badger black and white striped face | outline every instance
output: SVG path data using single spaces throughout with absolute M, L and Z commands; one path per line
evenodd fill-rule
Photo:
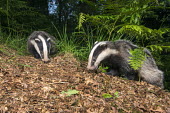
M 42 60 L 43 61 L 45 62 L 49 62 L 50 61 L 49 57 L 51 45 L 50 39 L 51 40 L 50 38 L 44 35 L 45 36 L 39 35 L 37 37 L 31 40 L 31 42 L 33 45 L 35 49 L 39 55 Z
M 89 70 L 96 70 L 101 62 L 107 58 L 111 55 L 113 54 L 115 54 L 113 55 L 118 54 L 118 51 L 117 50 L 113 48 L 113 43 L 108 41 L 103 41 L 101 42 L 96 42 L 91 51 L 89 56 L 87 68 Z

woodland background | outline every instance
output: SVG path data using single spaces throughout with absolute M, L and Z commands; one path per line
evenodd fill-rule
M 33 31 L 38 30 L 42 30 L 47 32 L 56 37 L 58 41 L 56 45 L 61 53 L 69 52 L 74 54 L 75 57 L 82 61 L 87 61 L 88 55 L 91 47 L 95 41 L 108 40 L 115 41 L 113 40 L 122 39 L 130 40 L 136 45 L 150 49 L 159 67 L 165 74 L 165 89 L 170 90 L 170 28 L 170 0 L 56 0 L 55 4 L 49 4 L 53 2 L 50 0 L 0 0 L 0 43 L 4 44 L 13 49 L 17 50 L 18 54 L 23 55 L 27 55 L 26 48 L 26 42 L 27 38 Z M 53 13 L 49 13 L 49 7 L 54 7 L 52 6 L 56 6 Z

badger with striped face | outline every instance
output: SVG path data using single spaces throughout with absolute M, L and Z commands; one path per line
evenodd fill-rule
M 104 61 L 110 62 L 109 61 L 110 59 L 109 58 L 113 55 L 117 55 L 119 53 L 115 48 L 113 43 L 108 41 L 103 41 L 101 42 L 95 42 L 95 43 L 92 49 L 91 50 L 88 61 L 87 69 L 90 70 L 97 70 L 100 63 Z
M 54 37 L 43 31 L 34 31 L 29 37 L 27 42 L 28 50 L 35 58 L 40 59 L 45 63 L 46 63 L 50 61 L 49 55 L 56 53 L 55 42 L 55 37 Z
M 127 41 L 121 40 L 115 42 L 107 41 L 95 42 L 95 43 L 90 53 L 88 61 L 87 69 L 90 70 L 97 70 L 99 65 L 102 64 L 105 66 L 109 67 L 108 72 L 107 74 L 119 76 L 121 75 L 125 75 L 128 79 L 134 79 L 135 75 L 134 77 L 135 72 L 130 66 L 128 63 L 128 61 L 130 54 L 129 52 L 131 48 L 132 49 L 137 48 L 137 46 Z M 130 75 L 128 74 L 131 73 Z
M 100 64 L 102 64 L 105 66 L 109 67 L 106 74 L 120 76 L 124 75 L 127 79 L 134 80 L 138 80 L 139 78 L 139 77 L 143 80 L 149 83 L 160 87 L 163 88 L 163 72 L 159 70 L 149 50 L 145 49 L 144 50 L 144 51 L 147 55 L 146 59 L 142 65 L 141 69 L 135 70 L 132 68 L 131 67 L 129 63 L 129 57 L 131 57 L 130 50 L 133 50 L 139 47 L 135 45 L 129 41 L 123 40 L 119 40 L 114 42 L 108 41 L 106 41 L 96 42 L 92 48 L 90 53 L 89 56 L 87 68 L 89 70 L 97 70 Z

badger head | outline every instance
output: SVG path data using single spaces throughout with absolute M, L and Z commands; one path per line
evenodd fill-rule
M 90 70 L 94 70 L 98 69 L 99 64 L 103 61 L 108 58 L 112 55 L 115 55 L 119 53 L 115 48 L 113 43 L 108 41 L 103 41 L 99 42 L 96 42 L 91 50 L 90 54 L 89 55 L 87 69 Z
M 39 35 L 35 38 L 30 40 L 32 41 L 29 42 L 31 42 L 39 56 L 42 60 L 45 64 L 46 63 L 50 61 L 49 57 L 51 45 L 51 38 L 48 37 L 44 35 Z

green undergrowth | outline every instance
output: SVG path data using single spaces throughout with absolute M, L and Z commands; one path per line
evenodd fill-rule
M 6 46 L 12 49 L 16 50 L 17 54 L 21 55 L 25 55 L 29 53 L 27 53 L 26 44 L 26 36 L 18 35 L 12 35 L 8 34 L 10 35 L 1 35 L 0 38 L 0 44 L 5 46 L 2 47 L 5 47 Z M 4 48 L 0 48 L 0 50 L 5 52 L 5 49 Z

